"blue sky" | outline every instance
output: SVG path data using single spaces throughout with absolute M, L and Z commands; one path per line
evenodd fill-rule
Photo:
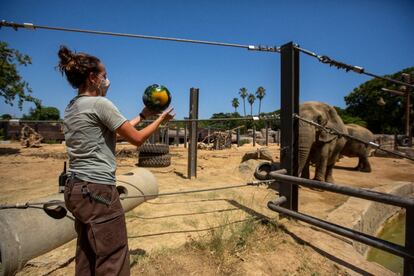
M 39 1 L 1 0 L 0 5 L 0 19 L 17 22 L 30 22 L 34 24 L 109 31 L 218 41 L 254 45 L 259 44 L 279 46 L 293 40 L 303 47 L 348 63 L 365 67 L 367 71 L 382 75 L 391 73 L 414 65 L 414 0 L 307 1 L 112 1 Z M 67 103 L 76 93 L 55 69 L 58 49 L 62 43 L 72 49 L 96 55 L 105 63 L 111 83 L 108 96 L 126 117 L 131 118 L 139 113 L 143 105 L 141 98 L 144 88 L 153 83 L 165 84 L 173 94 L 173 103 L 179 119 L 188 115 L 189 87 L 200 87 L 200 118 L 205 118 L 216 112 L 232 112 L 231 99 L 238 96 L 238 89 L 245 86 L 249 92 L 255 92 L 258 86 L 266 87 L 266 96 L 262 105 L 262 111 L 272 111 L 280 107 L 280 58 L 278 54 L 253 52 L 247 50 L 178 43 L 101 36 L 42 30 L 31 31 L 2 28 L 0 32 L 0 40 L 5 41 L 12 47 L 31 56 L 33 64 L 27 67 L 19 67 L 20 73 L 33 89 L 33 95 L 41 99 L 44 105 L 58 107 L 62 114 Z M 317 100 L 344 107 L 344 96 L 370 77 L 337 70 L 321 64 L 311 57 L 301 55 L 301 101 Z M 22 113 L 16 107 L 6 106 L 1 100 L 0 113 L 9 113 L 19 117 Z M 31 104 L 24 104 L 23 114 L 27 111 Z M 257 113 L 258 104 L 255 104 L 253 113 Z

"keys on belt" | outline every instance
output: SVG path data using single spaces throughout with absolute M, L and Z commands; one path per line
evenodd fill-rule
M 110 203 L 111 203 L 110 199 L 105 198 L 105 197 L 98 194 L 96 194 L 92 192 L 88 189 L 87 185 L 83 185 L 81 188 L 81 192 L 84 197 L 89 197 L 99 203 L 105 204 L 105 205 L 109 207 Z

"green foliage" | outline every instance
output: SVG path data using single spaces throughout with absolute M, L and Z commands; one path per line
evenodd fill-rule
M 263 99 L 265 96 L 266 92 L 265 87 L 264 89 L 261 85 L 260 87 L 258 87 L 256 92 L 256 96 L 259 100 L 259 113 L 258 111 L 259 115 L 261 111 L 261 103 Z
M 40 106 L 36 108 L 31 108 L 28 115 L 23 115 L 23 119 L 26 120 L 59 120 L 60 118 L 60 113 L 58 109 L 54 107 L 50 107 Z
M 245 87 L 241 87 L 243 88 L 240 88 L 239 92 L 240 96 L 243 100 L 243 106 L 244 112 L 244 116 L 246 116 L 245 101 L 246 96 L 247 98 L 247 89 Z
M 373 79 L 362 84 L 357 88 L 356 88 L 347 96 L 345 96 L 345 101 L 347 106 L 346 110 L 346 114 L 350 116 L 359 118 L 366 123 L 368 129 L 375 133 L 403 133 L 404 101 L 403 97 L 392 94 L 388 92 L 381 91 L 381 88 L 386 88 L 394 90 L 398 90 L 400 89 L 399 85 L 380 79 Z M 386 77 L 390 77 L 394 79 L 402 80 L 401 73 L 410 73 L 413 77 L 414 67 L 410 67 L 394 74 Z M 411 103 L 414 100 L 413 93 L 411 93 Z M 381 97 L 385 103 L 381 105 Z M 411 121 L 414 115 L 411 112 Z
M 36 103 L 34 104 L 39 105 L 41 101 L 31 96 L 32 91 L 27 82 L 22 79 L 17 69 L 17 66 L 20 65 L 26 66 L 31 63 L 31 58 L 27 55 L 22 54 L 17 50 L 9 48 L 7 42 L 0 42 L 0 96 L 4 98 L 5 103 L 13 106 L 14 101 L 18 96 L 18 106 L 21 111 L 23 103 L 25 101 Z
M 365 127 L 367 127 L 367 123 L 359 117 L 348 114 L 346 110 L 336 106 L 333 108 L 335 108 L 338 114 L 341 118 L 345 124 L 356 124 Z
M 239 108 L 239 102 L 238 98 L 233 98 L 232 103 L 232 107 L 235 108 L 235 114 L 237 111 L 238 106 Z
M 248 101 L 251 107 L 251 112 L 250 112 L 251 114 L 249 115 L 253 116 L 253 103 L 255 102 L 255 98 L 256 99 L 254 94 L 252 93 L 251 92 L 248 96 Z
M 233 128 L 244 125 L 246 121 L 240 120 L 222 120 L 218 121 L 204 121 L 199 123 L 200 128 L 205 128 L 209 127 L 213 129 L 224 130 L 232 129 Z M 212 119 L 223 118 L 221 119 L 232 118 L 242 118 L 242 117 L 239 113 L 235 112 L 236 113 L 214 113 L 211 118 Z
M 12 117 L 10 114 L 3 114 L 2 116 L 1 114 L 1 119 L 5 120 L 9 120 L 13 118 Z

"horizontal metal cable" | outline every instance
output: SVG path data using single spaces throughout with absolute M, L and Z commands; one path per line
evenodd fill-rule
M 177 42 L 199 44 L 228 47 L 242 48 L 253 51 L 278 52 L 280 51 L 280 48 L 275 46 L 273 47 L 258 45 L 247 45 L 232 43 L 228 43 L 212 41 L 200 40 L 187 39 L 167 37 L 155 36 L 136 34 L 119 33 L 115 32 L 100 31 L 80 29 L 59 27 L 48 26 L 40 25 L 35 25 L 32 23 L 20 23 L 8 22 L 5 20 L 0 21 L 0 27 L 10 27 L 17 31 L 19 27 L 20 28 L 33 29 L 31 30 L 40 29 L 71 32 L 92 34 L 101 35 L 107 35 L 112 36 L 133 38 L 144 39 L 156 40 Z
M 207 122 L 211 121 L 214 122 L 219 121 L 217 122 L 224 121 L 268 121 L 277 120 L 281 119 L 277 116 L 249 117 L 239 117 L 221 118 L 199 119 L 183 119 L 173 120 L 166 122 L 169 124 L 188 122 Z M 13 119 L 9 120 L 5 119 L 0 119 L 0 123 L 6 122 L 19 123 L 54 123 L 63 124 L 63 120 L 50 120 L 46 121 L 38 120 L 29 120 Z M 143 120 L 139 123 L 145 122 L 143 123 L 149 123 L 154 121 L 152 120 Z
M 260 181 L 254 181 L 243 184 L 238 185 L 226 186 L 211 188 L 191 190 L 174 192 L 169 192 L 150 195 L 144 195 L 130 196 L 120 197 L 121 200 L 134 198 L 157 197 L 185 194 L 194 193 L 222 190 L 229 189 L 245 187 L 250 186 L 258 186 L 262 184 L 275 182 L 273 180 L 264 180 Z M 53 201 L 37 202 L 30 202 L 6 205 L 0 205 L 0 209 L 26 209 L 32 207 L 40 206 L 42 205 L 49 204 L 49 206 L 54 205 L 61 205 L 66 203 L 60 200 L 51 200 Z
M 319 55 L 313 52 L 295 45 L 295 48 L 304 53 L 317 59 L 321 62 L 325 64 L 330 64 L 328 65 L 333 66 L 339 69 L 343 69 L 347 72 L 352 71 L 359 74 L 363 74 L 369 76 L 391 82 L 401 85 L 404 85 L 409 87 L 414 88 L 414 84 L 412 84 L 402 81 L 394 79 L 387 77 L 377 75 L 366 71 L 363 67 L 351 65 L 338 61 L 335 60 L 325 55 Z
M 229 189 L 238 188 L 257 185 L 256 186 L 267 183 L 271 183 L 275 181 L 273 180 L 263 180 L 259 181 L 255 181 L 244 183 L 246 184 L 236 185 L 227 186 L 212 188 L 200 189 L 184 191 L 174 192 L 170 192 L 162 193 L 151 195 L 145 195 L 129 196 L 121 197 L 121 199 L 137 198 L 154 197 L 158 197 L 174 195 L 205 192 Z
M 365 141 L 361 139 L 343 132 L 338 131 L 337 129 L 324 126 L 310 120 L 304 118 L 296 114 L 293 114 L 294 118 L 298 119 L 314 126 L 320 129 L 325 132 L 335 135 L 339 137 L 344 137 L 348 139 L 354 140 L 358 142 L 362 143 L 366 145 L 393 155 L 413 161 L 414 161 L 414 158 L 411 157 L 401 152 L 388 150 L 383 148 L 378 144 L 371 141 Z

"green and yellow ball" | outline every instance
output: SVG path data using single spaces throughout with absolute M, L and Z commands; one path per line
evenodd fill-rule
M 149 86 L 145 89 L 145 90 L 142 98 L 143 100 L 144 105 L 151 110 L 159 112 L 164 110 L 170 105 L 171 101 L 171 95 L 169 91 L 165 86 L 158 84 L 154 84 Z

